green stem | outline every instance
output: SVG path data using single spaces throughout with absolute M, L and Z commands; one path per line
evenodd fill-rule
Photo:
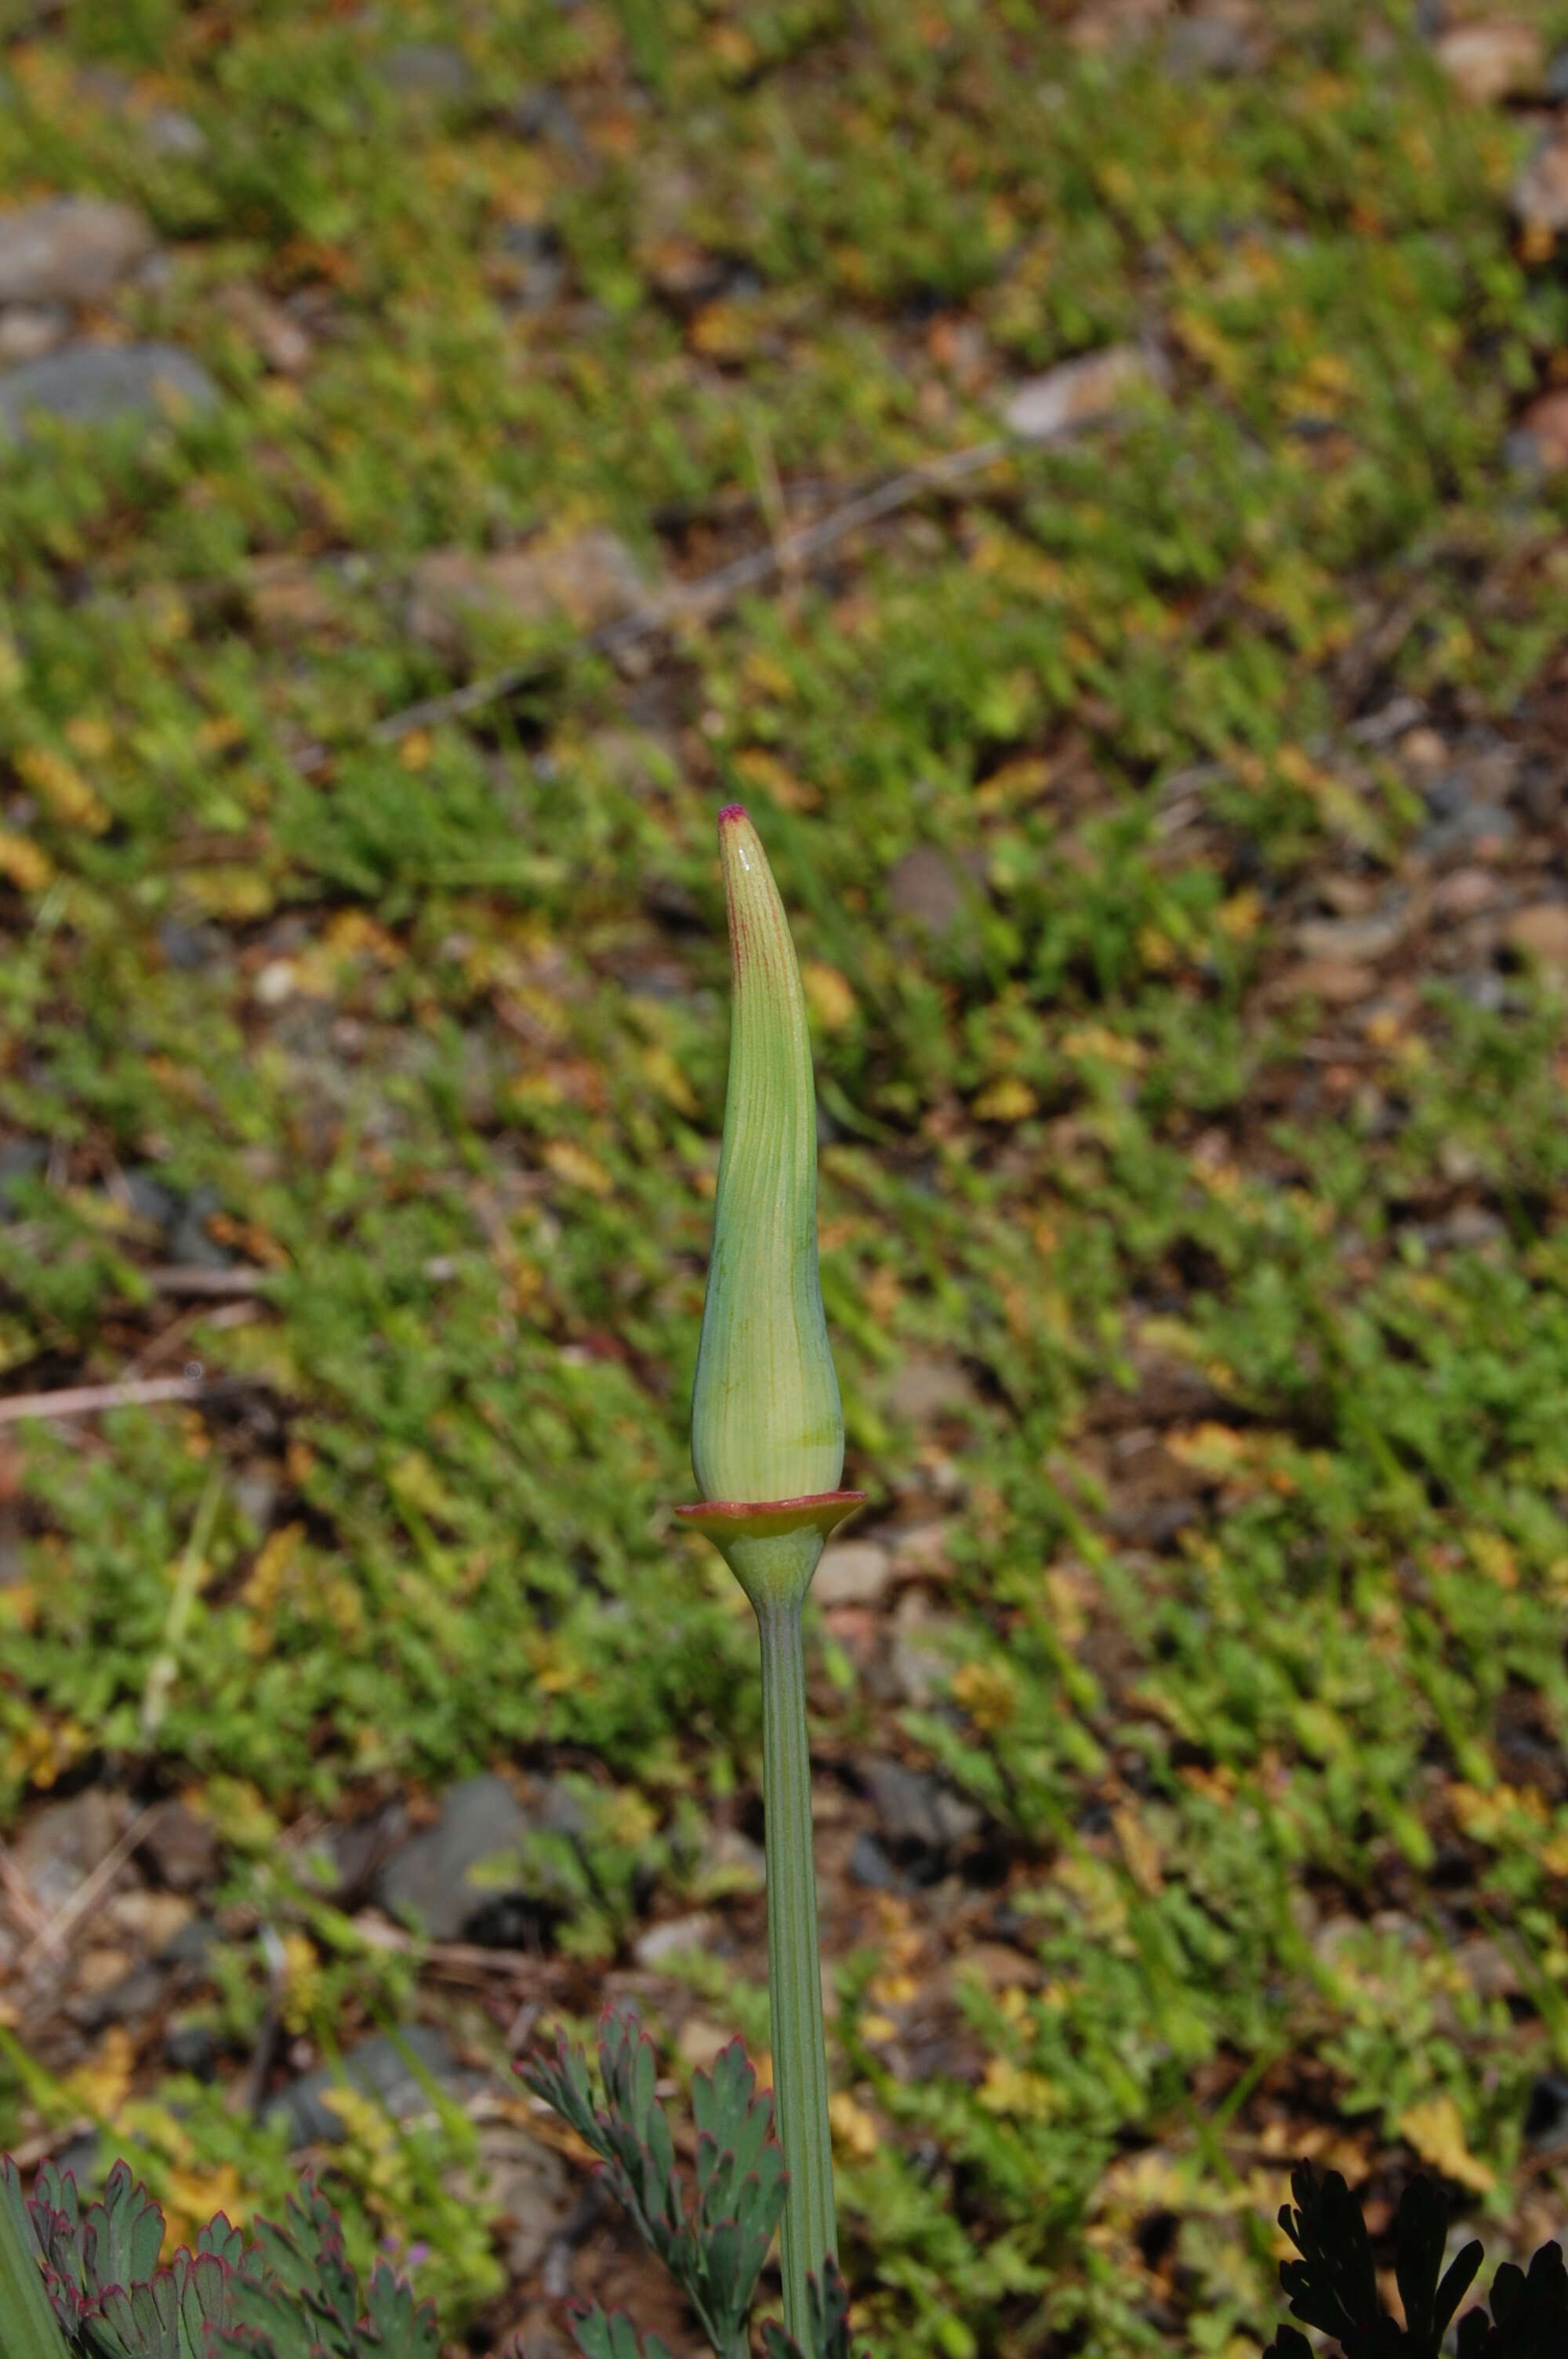
M 178 1668 L 180 1655 L 194 1603 L 208 1569 L 207 1559 L 223 1489 L 223 1473 L 221 1468 L 211 1474 L 199 1505 L 188 1545 L 177 1569 L 161 1647 L 149 1669 L 143 1693 L 139 1724 L 144 1741 L 150 1743 L 157 1733 Z
M 826 2259 L 837 2252 L 820 1958 L 817 1931 L 801 1607 L 796 1603 L 758 1603 L 762 1681 L 765 1836 L 770 2000 L 776 2120 L 789 2174 L 782 2234 L 785 2327 L 804 2351 L 811 2349 L 806 2276 L 821 2277 Z

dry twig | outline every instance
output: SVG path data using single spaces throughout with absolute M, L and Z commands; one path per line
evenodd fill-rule
M 217 1381 L 202 1376 L 150 1377 L 0 1397 L 0 1428 L 36 1419 L 91 1416 L 124 1408 L 196 1400 L 220 1388 Z
M 352 1919 L 353 1927 L 369 1948 L 413 1955 L 422 1966 L 436 1969 L 493 1972 L 527 1974 L 546 1984 L 557 1979 L 560 1962 L 534 1952 L 473 1943 L 427 1940 L 366 1912 Z
M 101 1904 L 114 1875 L 162 1815 L 166 1806 L 160 1799 L 143 1808 L 108 1853 L 67 1901 L 43 1925 L 18 1961 L 18 1970 L 24 1976 L 46 1955 L 58 1959 L 63 1955 L 64 1936 L 77 1929 Z
M 142 1273 L 156 1293 L 175 1297 L 246 1299 L 259 1293 L 274 1272 L 254 1266 L 210 1267 L 199 1265 L 156 1266 Z
M 696 582 L 675 586 L 654 596 L 628 614 L 587 634 L 581 644 L 588 652 L 614 656 L 666 629 L 713 620 L 746 592 L 775 577 L 797 575 L 865 526 L 895 513 L 929 493 L 955 486 L 989 469 L 1012 453 L 1017 445 L 1000 437 L 955 451 L 941 453 L 841 506 L 814 524 L 777 535 L 767 546 L 744 555 Z M 414 704 L 381 720 L 369 732 L 371 742 L 384 745 L 499 703 L 539 676 L 551 658 L 532 659 Z M 332 748 L 314 744 L 296 756 L 296 766 L 308 777 L 324 769 L 332 759 Z
M 15 1392 L 0 1403 L 0 1425 L 26 1425 L 29 1418 L 100 1418 L 107 1408 L 156 1408 L 159 1401 L 196 1401 L 214 1388 L 206 1375 L 132 1375 L 117 1385 L 66 1385 L 56 1392 Z

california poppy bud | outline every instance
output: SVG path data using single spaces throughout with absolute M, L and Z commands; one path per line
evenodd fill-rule
M 843 1416 L 821 1298 L 817 1256 L 815 1089 L 805 997 L 784 907 L 756 831 L 740 805 L 719 814 L 720 852 L 729 915 L 733 997 L 728 1089 L 710 1260 L 692 1410 L 692 1458 L 705 1506 L 679 1510 L 715 1538 L 755 1602 L 763 1562 L 773 1568 L 763 1585 L 775 1603 L 804 1594 L 827 1532 L 861 1495 L 838 1491 L 844 1455 Z

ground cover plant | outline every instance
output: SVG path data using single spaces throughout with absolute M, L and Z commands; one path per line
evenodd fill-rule
M 1354 2188 L 1391 2305 L 1395 2206 L 1418 2169 L 1440 2176 L 1453 2220 L 1519 2265 L 1562 2228 L 1567 2122 L 1564 1456 L 1562 273 L 1552 201 L 1563 10 L 1522 2 L 1480 76 L 1460 13 L 1366 5 L 574 7 L 95 6 L 5 18 L 0 342 L 0 2148 L 99 2174 L 123 2151 L 187 2243 L 213 2211 L 277 2219 L 311 2158 L 362 2282 L 381 2252 L 475 2345 L 560 2346 L 573 2293 L 692 2348 L 692 2329 L 507 2065 L 545 2030 L 633 2000 L 677 2083 L 741 2034 L 766 2058 L 758 1702 L 748 1608 L 678 1504 L 723 1103 L 724 960 L 713 817 L 739 798 L 762 826 L 797 936 L 818 1071 L 823 1283 L 862 1517 L 819 1570 L 807 1651 L 841 2246 L 858 2342 L 925 2353 L 1256 2351 L 1274 2332 L 1286 2172 L 1303 2153 Z M 110 352 L 184 404 L 73 425 Z M 915 492 L 815 552 L 796 539 L 913 470 Z M 386 723 L 502 670 L 514 691 Z
M 247 2238 L 221 2213 L 168 2259 L 165 2214 L 120 2162 L 112 2169 L 103 2198 L 83 2207 L 72 2179 L 46 2164 L 28 2200 L 9 2160 L 0 2167 L 0 2321 L 12 2359 L 203 2359 L 229 2348 L 261 2359 L 432 2358 L 439 2334 L 435 2314 L 383 2260 L 362 2293 L 344 2256 L 341 2223 L 307 2178 L 281 2228 L 259 2220 Z M 633 2018 L 607 2009 L 599 2030 L 600 2106 L 584 2052 L 559 2040 L 556 2061 L 528 2068 L 528 2084 L 600 2160 L 598 2174 L 684 2295 L 717 2359 L 750 2353 L 749 2314 L 772 2238 L 785 2212 L 785 2171 L 771 2130 L 771 2106 L 736 2040 L 693 2083 L 697 2136 L 692 2199 L 683 2190 L 669 2120 L 656 2097 L 654 2050 Z M 1445 2205 L 1431 2181 L 1419 2174 L 1403 2190 L 1392 2233 L 1400 2321 L 1381 2301 L 1365 2220 L 1337 2171 L 1319 2182 L 1305 2163 L 1292 2175 L 1298 2207 L 1282 2206 L 1279 2223 L 1301 2256 L 1280 2266 L 1292 2312 L 1336 2338 L 1342 2359 L 1434 2359 L 1480 2266 L 1484 2248 L 1472 2238 L 1446 2266 Z M 1509 2262 L 1497 2270 L 1488 2299 L 1457 2317 L 1459 2359 L 1555 2359 L 1568 2332 L 1568 2276 L 1555 2241 L 1533 2255 L 1528 2272 Z M 670 2359 L 657 2332 L 642 2336 L 628 2313 L 580 2301 L 568 2314 L 581 2359 Z M 809 2276 L 804 2347 L 816 2359 L 849 2359 L 848 2292 L 830 2256 L 820 2277 Z M 767 2359 L 798 2359 L 803 2344 L 768 2318 L 761 2337 Z M 1289 2324 L 1271 2343 L 1264 2359 L 1306 2359 L 1313 2346 Z M 789 2299 L 788 2230 L 783 2271 Z
M 167 2222 L 122 2162 L 112 2170 L 102 2199 L 82 2208 L 73 2181 L 47 2167 L 25 2208 L 14 2171 L 0 2179 L 0 2237 L 19 2229 L 19 2271 L 0 2267 L 0 2313 L 15 2359 L 202 2359 L 221 2350 L 250 2351 L 258 2359 L 352 2359 L 379 2351 L 391 2359 L 432 2359 L 438 2346 L 435 2315 L 383 2261 L 362 2292 L 345 2263 L 338 2223 L 319 2194 L 307 2183 L 290 2204 L 285 2227 L 258 2223 L 249 2240 L 221 2214 L 202 2229 L 192 2250 L 161 2260 Z

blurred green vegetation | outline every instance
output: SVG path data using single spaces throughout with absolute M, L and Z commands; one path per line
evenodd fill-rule
M 1291 0 L 1257 11 L 1258 63 L 1178 74 L 1161 32 L 1091 46 L 1023 0 L 589 0 L 352 10 L 291 0 L 88 0 L 16 32 L 0 70 L 0 187 L 121 199 L 151 220 L 164 256 L 114 299 L 116 329 L 185 345 L 220 397 L 183 420 L 38 435 L 0 458 L 0 859 L 5 903 L 0 1353 L 14 1392 L 205 1364 L 213 1397 L 8 1434 L 26 1554 L 0 1597 L 0 1828 L 90 1775 L 200 1796 L 226 1844 L 226 1900 L 289 1924 L 299 2028 L 319 2049 L 413 2006 L 418 1981 L 281 1864 L 279 1831 L 505 1761 L 579 1775 L 591 1827 L 530 1861 L 570 1951 L 612 1960 L 645 1909 L 719 1891 L 702 1841 L 715 1807 L 758 1788 L 751 1627 L 705 1545 L 675 1530 L 723 1090 L 725 951 L 711 819 L 740 795 L 766 833 L 820 1019 L 825 1289 L 871 1523 L 943 1501 L 946 1667 L 923 1701 L 889 1701 L 840 1629 L 815 1692 L 827 1756 L 902 1746 L 983 1802 L 1000 1843 L 1015 1980 L 957 1976 L 953 2062 L 900 2070 L 898 1963 L 931 1928 L 917 1895 L 846 1968 L 835 2067 L 849 2093 L 841 2212 L 865 2335 L 912 2354 L 1247 2352 L 1272 2315 L 1270 2213 L 1302 2146 L 1374 2179 L 1432 2161 L 1496 2231 L 1535 2185 L 1520 2153 L 1528 2084 L 1568 2058 L 1568 1779 L 1564 1774 L 1568 1321 L 1562 993 L 1525 959 L 1478 991 L 1423 921 L 1359 1002 L 1281 984 L 1316 879 L 1419 891 L 1429 810 L 1392 740 L 1346 730 L 1404 697 L 1451 745 L 1520 741 L 1568 615 L 1562 491 L 1509 464 L 1509 425 L 1568 342 L 1568 288 L 1508 215 L 1530 123 L 1454 93 L 1400 5 Z M 650 583 L 697 576 L 806 517 L 939 451 L 989 439 L 1014 381 L 1117 341 L 1170 362 L 1082 436 L 1026 451 L 770 591 L 608 661 L 569 611 L 419 625 L 431 555 L 617 539 Z M 123 2049 L 74 2081 L 31 2057 L 0 2014 L 0 2141 L 90 2114 L 170 2200 L 277 2201 L 292 2166 L 226 2097 Z M 333 2168 L 362 2247 L 396 2226 L 456 2325 L 499 2287 L 457 2108 L 442 2127 L 391 2140 L 358 2113 Z M 204 1581 L 156 1730 L 143 1710 L 178 1563 L 216 1477 Z M 495 663 L 529 679 L 470 718 L 377 743 L 376 721 Z M 1157 1424 L 1183 1511 L 1140 1531 L 1107 1438 Z M 241 1933 L 218 1951 L 216 2014 L 238 2050 L 265 2013 L 266 1969 Z M 260 1274 L 241 1306 L 157 1292 L 198 1244 Z M 962 1396 L 922 1433 L 889 1404 L 911 1355 L 961 1370 Z M 703 1958 L 687 1974 L 710 2011 L 762 2038 L 757 1991 Z M 1450 1954 L 1473 1931 L 1502 1945 L 1520 1995 L 1479 1995 Z M 924 930 L 907 855 L 939 854 Z M 200 136 L 149 138 L 159 107 Z

